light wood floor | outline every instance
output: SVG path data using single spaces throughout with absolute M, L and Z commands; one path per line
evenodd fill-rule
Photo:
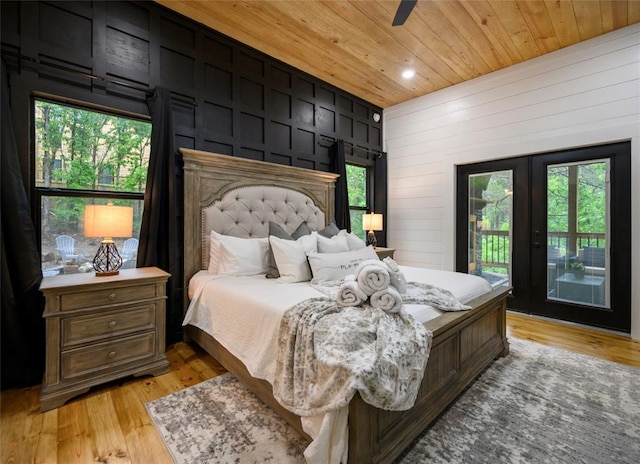
M 171 367 L 169 373 L 156 377 L 130 378 L 94 388 L 88 393 L 70 401 L 62 407 L 43 413 L 39 413 L 39 387 L 3 391 L 0 396 L 0 454 L 2 463 L 104 463 L 163 464 L 172 461 L 143 404 L 226 372 L 217 362 L 201 350 L 184 343 L 177 343 L 167 351 Z M 516 337 L 591 355 L 640 368 L 640 343 L 621 336 L 512 313 L 508 313 L 508 337 Z

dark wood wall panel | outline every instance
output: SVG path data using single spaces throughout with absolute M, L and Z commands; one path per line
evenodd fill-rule
M 174 95 L 178 141 L 194 148 L 256 158 L 320 170 L 328 170 L 329 162 L 327 147 L 339 137 L 347 142 L 348 153 L 361 160 L 374 159 L 367 151 L 381 150 L 381 123 L 373 122 L 372 115 L 381 109 L 341 90 L 151 2 L 116 1 L 112 2 L 12 2 L 2 1 L 2 55 L 18 54 L 28 58 L 21 60 L 6 56 L 11 74 L 30 83 L 20 90 L 31 92 L 39 91 L 122 110 L 147 114 L 144 91 L 106 82 L 101 77 L 144 89 L 158 85 L 169 88 Z M 59 69 L 65 67 L 83 73 L 96 75 L 99 79 L 91 79 Z M 29 140 L 22 138 L 21 146 L 28 150 Z M 19 125 L 28 125 L 28 121 L 15 121 Z M 28 131 L 22 130 L 21 136 L 28 136 Z
M 336 139 L 345 139 L 349 158 L 370 165 L 381 147 L 381 122 L 373 122 L 372 115 L 381 109 L 342 90 L 151 2 L 125 1 L 94 2 L 44 1 L 1 1 L 0 5 L 2 56 L 8 67 L 14 124 L 25 184 L 33 186 L 31 159 L 31 104 L 33 95 L 46 95 L 144 116 L 149 115 L 145 97 L 157 85 L 172 90 L 176 144 L 180 146 L 324 171 L 329 170 L 329 147 Z M 376 194 L 386 199 L 386 181 L 375 186 Z

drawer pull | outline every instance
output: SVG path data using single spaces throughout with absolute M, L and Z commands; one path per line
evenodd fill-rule
M 110 358 L 114 358 L 116 356 L 116 352 L 114 351 L 113 351 L 109 353 L 108 356 Z
M 113 320 L 108 323 L 110 324 L 108 324 L 110 328 L 114 328 L 116 326 L 116 322 L 117 321 Z
M 109 299 L 112 301 L 116 299 L 116 293 L 112 293 L 109 295 Z

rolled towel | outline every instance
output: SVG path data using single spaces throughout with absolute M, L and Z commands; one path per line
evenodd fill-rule
M 390 284 L 396 288 L 400 294 L 405 294 L 407 291 L 407 282 L 405 277 L 398 265 L 391 257 L 386 257 L 381 261 L 388 266 L 390 277 Z
M 399 312 L 403 305 L 401 296 L 397 289 L 393 286 L 389 286 L 385 289 L 374 293 L 370 296 L 370 304 L 375 308 L 377 308 L 391 314 Z
M 381 260 L 366 260 L 361 263 L 356 270 L 354 275 L 362 291 L 368 296 L 369 296 L 378 291 L 383 290 L 389 286 L 390 282 L 390 277 L 388 268 Z
M 353 276 L 347 276 L 344 281 L 340 286 L 336 297 L 336 301 L 339 306 L 358 306 L 367 300 L 367 296 L 360 288 L 358 283 Z

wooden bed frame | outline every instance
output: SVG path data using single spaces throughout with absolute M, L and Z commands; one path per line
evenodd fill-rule
M 417 402 L 411 410 L 400 412 L 381 410 L 368 405 L 357 394 L 349 405 L 349 464 L 390 463 L 489 365 L 498 357 L 508 355 L 509 347 L 506 337 L 506 298 L 510 289 L 501 287 L 473 300 L 470 311 L 446 313 L 424 325 L 433 333 L 432 347 Z M 184 261 L 185 289 L 192 275 L 206 267 L 207 252 L 203 253 L 203 237 L 209 237 L 209 232 L 203 224 L 202 208 L 209 206 L 230 190 L 253 185 L 273 185 L 299 191 L 309 196 L 325 213 L 325 219 L 333 217 L 334 188 L 335 174 L 320 172 L 181 148 L 184 160 L 185 209 L 185 257 Z M 302 430 L 300 418 L 282 407 L 273 397 L 271 384 L 251 376 L 242 362 L 232 355 L 212 337 L 195 327 L 187 325 L 184 336 L 202 347 L 304 436 L 309 438 Z

